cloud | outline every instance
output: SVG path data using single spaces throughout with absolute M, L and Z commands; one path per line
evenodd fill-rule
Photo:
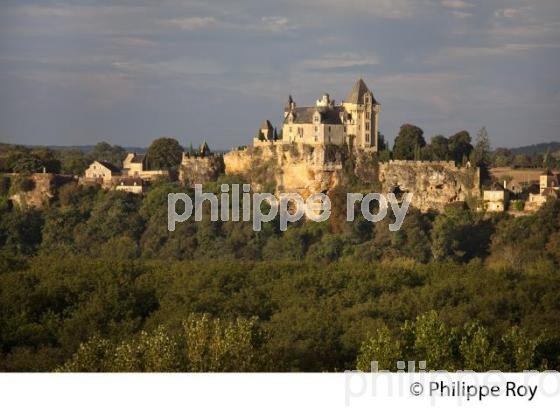
M 525 7 L 513 8 L 507 8 L 499 9 L 494 12 L 494 16 L 499 19 L 516 19 L 525 16 L 533 9 L 530 5 Z
M 462 0 L 442 0 L 441 3 L 444 7 L 452 9 L 466 9 L 470 8 L 475 7 L 475 5 Z
M 456 18 L 463 19 L 468 18 L 473 16 L 473 13 L 455 10 L 451 12 L 452 16 Z
M 532 51 L 542 49 L 560 49 L 560 44 L 554 43 L 510 43 L 510 44 L 490 46 L 466 46 L 446 47 L 439 50 L 436 54 L 431 56 L 425 60 L 426 64 L 436 65 L 445 64 L 450 64 L 469 61 L 475 63 L 479 62 L 476 59 L 481 58 L 521 57 Z
M 168 27 L 173 27 L 181 30 L 190 31 L 195 31 L 208 28 L 215 27 L 219 25 L 217 21 L 214 17 L 208 16 L 202 17 L 195 17 L 177 18 L 166 20 L 162 23 Z
M 265 16 L 256 21 L 237 21 L 221 19 L 211 16 L 203 16 L 201 17 L 191 17 L 167 19 L 161 22 L 163 26 L 174 28 L 185 31 L 217 30 L 234 31 L 241 31 L 250 32 L 252 31 L 277 33 L 290 31 L 298 27 L 290 23 L 288 18 L 280 16 Z
M 302 7 L 316 9 L 316 13 L 324 15 L 329 12 L 344 16 L 349 14 L 379 17 L 379 18 L 396 19 L 410 18 L 426 12 L 432 9 L 433 4 L 433 0 L 355 0 L 348 2 L 337 0 L 306 0 L 304 3 L 299 0 L 294 1 L 298 8 Z
M 143 38 L 131 36 L 117 36 L 112 39 L 112 43 L 117 46 L 128 47 L 151 47 L 156 45 L 157 43 L 153 41 Z
M 288 19 L 284 17 L 274 16 L 268 17 L 261 17 L 262 27 L 274 32 L 285 31 L 295 27 L 290 24 Z
M 300 65 L 300 69 L 303 70 L 329 72 L 339 71 L 340 72 L 346 72 L 354 70 L 360 70 L 380 63 L 376 55 L 353 52 L 342 52 L 344 53 L 330 54 L 326 54 L 320 57 L 303 60 L 303 61 Z

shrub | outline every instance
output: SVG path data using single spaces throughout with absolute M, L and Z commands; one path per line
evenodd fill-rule
M 0 196 L 3 196 L 8 194 L 11 185 L 11 181 L 10 177 L 6 176 L 2 176 L 1 178 L 0 176 Z
M 19 189 L 24 192 L 28 192 L 32 191 L 35 187 L 35 183 L 32 179 L 28 178 L 24 178 L 20 180 L 19 185 Z

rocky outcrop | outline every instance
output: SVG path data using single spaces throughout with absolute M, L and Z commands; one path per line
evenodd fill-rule
M 464 167 L 457 167 L 454 162 L 436 161 L 432 162 L 424 161 L 391 161 L 386 163 L 379 163 L 379 179 L 384 193 L 393 192 L 408 192 L 413 193 L 412 205 L 423 212 L 431 210 L 441 210 L 448 204 L 461 201 L 467 201 L 471 198 L 477 198 L 480 194 L 480 178 L 478 168 Z
M 266 145 L 253 146 L 227 153 L 224 157 L 225 170 L 228 175 L 238 174 L 251 183 L 256 190 L 271 189 L 277 193 L 284 192 L 296 192 L 305 197 L 316 192 L 328 192 L 340 185 L 349 187 L 358 185 L 360 190 L 370 190 L 370 192 L 409 192 L 413 194 L 412 205 L 424 212 L 431 210 L 442 210 L 446 205 L 479 197 L 479 172 L 477 168 L 457 167 L 453 162 L 401 161 L 394 161 L 379 163 L 373 153 L 361 150 L 350 151 L 346 146 L 314 146 L 299 144 L 270 143 Z M 276 186 L 270 187 L 271 181 Z
M 225 170 L 227 175 L 240 175 L 252 184 L 255 190 L 271 189 L 277 192 L 292 192 L 301 194 L 304 198 L 316 192 L 327 192 L 339 184 L 346 177 L 343 168 L 347 154 L 343 148 L 331 146 L 313 146 L 301 144 L 283 144 L 279 143 L 262 146 L 254 146 L 227 153 L 224 157 Z
M 17 190 L 14 194 L 10 196 L 10 200 L 17 206 L 24 209 L 31 208 L 40 208 L 47 204 L 55 195 L 58 188 L 64 184 L 74 180 L 73 176 L 64 175 L 60 175 L 49 173 L 35 173 L 28 176 L 18 175 L 14 174 L 13 182 L 25 178 L 32 181 L 30 191 Z
M 224 172 L 224 166 L 223 157 L 211 155 L 203 157 L 197 156 L 184 156 L 181 163 L 179 175 L 179 180 L 187 185 L 202 184 L 215 180 L 218 176 Z

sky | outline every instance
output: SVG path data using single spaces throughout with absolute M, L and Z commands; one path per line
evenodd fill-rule
M 146 146 L 158 136 L 174 136 L 185 146 L 206 140 L 213 149 L 226 149 L 250 143 L 264 118 L 281 128 L 284 106 L 290 93 L 298 105 L 311 105 L 326 91 L 337 101 L 344 99 L 357 79 L 363 78 L 381 105 L 380 130 L 391 142 L 404 122 L 421 126 L 428 141 L 434 134 L 450 135 L 465 128 L 474 136 L 479 128 L 486 125 L 493 147 L 510 147 L 560 140 L 560 0 L 240 0 L 57 0 L 0 0 L 0 142 L 51 145 L 87 145 L 105 141 L 125 146 Z

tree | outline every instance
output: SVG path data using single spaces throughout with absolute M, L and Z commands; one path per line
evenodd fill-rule
M 35 183 L 33 179 L 25 177 L 23 177 L 19 182 L 19 189 L 24 192 L 29 192 L 35 189 Z
M 77 149 L 64 149 L 57 151 L 57 156 L 61 163 L 61 172 L 65 174 L 78 175 L 82 175 L 87 167 L 88 163 L 88 160 L 86 156 L 81 150 Z
M 405 124 L 401 126 L 398 136 L 395 139 L 393 154 L 395 159 L 412 160 L 418 155 L 418 150 L 426 145 L 423 135 L 423 130 L 416 126 L 411 124 Z
M 106 161 L 116 166 L 120 167 L 124 158 L 126 154 L 125 149 L 120 146 L 116 145 L 112 145 L 106 142 L 101 142 L 96 144 L 92 150 L 88 155 L 89 159 L 91 160 Z
M 556 160 L 552 154 L 551 156 L 550 148 L 548 148 L 543 158 L 543 167 L 547 169 L 551 169 L 555 167 L 556 163 Z
M 403 356 L 400 341 L 394 339 L 389 329 L 385 326 L 381 326 L 377 331 L 375 336 L 368 339 L 361 345 L 360 351 L 357 360 L 357 369 L 364 372 L 371 371 L 372 362 L 376 361 L 378 366 L 378 370 L 385 370 L 396 371 L 397 362 L 403 360 Z
M 1 176 L 0 179 L 0 196 L 3 196 L 8 194 L 11 186 L 11 181 L 10 177 L 6 176 Z
M 255 137 L 256 138 L 260 141 L 265 141 L 265 137 L 263 131 L 259 129 Z
M 60 173 L 61 169 L 61 164 L 60 160 L 56 156 L 54 151 L 50 149 L 45 147 L 34 149 L 32 151 L 32 155 L 39 159 L 41 163 L 41 167 L 47 172 L 52 173 Z
M 482 127 L 477 134 L 475 145 L 472 151 L 471 156 L 471 164 L 474 166 L 480 167 L 481 175 L 481 179 L 483 182 L 488 180 L 490 177 L 489 172 L 489 168 L 491 163 L 490 152 L 490 143 L 488 134 L 486 128 Z
M 466 131 L 461 131 L 448 138 L 450 139 L 448 141 L 449 150 L 451 154 L 453 160 L 457 163 L 462 163 L 468 159 L 474 147 L 471 144 L 471 139 L 470 134 Z
M 25 153 L 19 152 L 14 156 L 9 159 L 10 166 L 15 173 L 29 174 L 41 171 L 43 165 L 41 161 L 36 156 L 29 153 Z
M 449 156 L 449 143 L 448 139 L 441 135 L 433 136 L 429 145 L 431 149 L 432 159 L 435 160 L 448 160 Z
M 149 169 L 164 169 L 169 170 L 177 168 L 181 162 L 182 158 L 183 149 L 176 139 L 167 137 L 162 137 L 153 141 L 149 147 L 146 154 L 146 164 Z
M 512 155 L 511 151 L 505 148 L 497 148 L 494 153 L 493 158 L 493 165 L 497 167 L 506 167 L 512 164 Z

